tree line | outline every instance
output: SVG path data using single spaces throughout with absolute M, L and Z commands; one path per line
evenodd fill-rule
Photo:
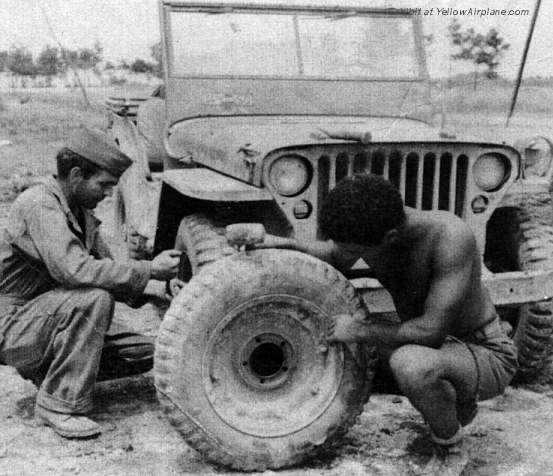
M 151 60 L 136 58 L 132 63 L 122 59 L 117 65 L 109 61 L 103 62 L 103 46 L 98 41 L 91 47 L 73 49 L 61 48 L 54 46 L 46 45 L 35 58 L 32 53 L 26 46 L 14 45 L 7 50 L 0 50 L 0 72 L 10 72 L 16 76 L 33 77 L 40 75 L 51 78 L 60 74 L 66 73 L 69 69 L 90 70 L 99 73 L 103 70 L 112 70 L 116 68 L 127 70 L 137 73 L 148 73 L 159 76 L 161 75 L 161 48 L 159 43 L 150 46 Z
M 98 74 L 102 70 L 109 71 L 117 68 L 137 73 L 148 73 L 161 77 L 161 43 L 159 42 L 150 47 L 150 59 L 137 58 L 130 62 L 122 59 L 117 65 L 109 61 L 103 62 L 103 49 L 100 43 L 96 42 L 92 48 L 67 49 L 46 45 L 35 59 L 29 48 L 15 45 L 7 50 L 0 50 L 0 72 L 8 71 L 18 76 L 29 77 L 40 75 L 51 78 L 59 74 L 66 73 L 68 69 L 79 70 L 92 70 Z M 451 60 L 473 63 L 475 87 L 478 71 L 484 68 L 483 75 L 489 79 L 494 79 L 498 77 L 497 69 L 504 53 L 510 46 L 494 27 L 485 32 L 481 33 L 472 28 L 464 28 L 457 20 L 453 20 L 448 27 L 448 37 L 454 51 L 450 56 Z M 434 42 L 434 36 L 430 34 L 424 37 L 427 47 Z

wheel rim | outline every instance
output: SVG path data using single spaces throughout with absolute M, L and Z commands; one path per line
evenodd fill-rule
M 278 387 L 285 383 L 290 377 L 290 372 L 294 370 L 294 365 L 296 362 L 296 357 L 294 353 L 292 344 L 282 335 L 271 333 L 263 333 L 254 336 L 245 344 L 240 352 L 240 359 L 241 365 L 238 365 L 239 372 L 244 382 L 256 388 L 263 390 L 267 390 Z
M 265 295 L 242 304 L 226 314 L 211 334 L 202 361 L 202 382 L 206 397 L 218 417 L 236 430 L 248 435 L 259 437 L 280 437 L 299 431 L 314 422 L 326 411 L 338 392 L 342 377 L 344 360 L 341 346 L 327 347 L 325 343 L 326 315 L 310 301 L 295 296 L 285 295 Z

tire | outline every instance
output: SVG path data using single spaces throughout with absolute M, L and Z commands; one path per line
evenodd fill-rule
M 181 262 L 179 273 L 179 278 L 185 282 L 189 281 L 191 277 L 199 272 L 201 268 L 218 260 L 237 253 L 228 243 L 224 235 L 224 228 L 218 228 L 208 219 L 204 216 L 199 214 L 194 214 L 183 218 L 179 226 L 174 248 L 185 252 L 188 262 Z
M 319 260 L 298 252 L 281 250 L 257 250 L 228 257 L 205 266 L 197 264 L 201 269 L 173 301 L 158 334 L 155 357 L 155 383 L 161 405 L 170 422 L 191 446 L 210 462 L 240 470 L 257 470 L 274 469 L 297 464 L 319 450 L 328 449 L 330 444 L 345 433 L 361 412 L 370 392 L 374 363 L 359 345 L 327 345 L 324 338 L 331 314 L 356 312 L 362 305 L 350 283 L 335 269 Z
M 522 381 L 528 381 L 536 379 L 542 372 L 551 351 L 551 337 L 553 333 L 553 303 L 550 299 L 521 306 L 519 311 L 518 322 L 513 337 L 519 353 L 519 370 L 518 379 Z M 518 258 L 520 270 L 540 270 L 553 268 L 553 210 L 549 194 L 526 197 L 524 208 L 519 211 L 519 235 Z

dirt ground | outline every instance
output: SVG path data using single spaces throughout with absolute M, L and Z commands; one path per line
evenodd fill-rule
M 480 413 L 471 426 L 464 443 L 458 450 L 448 455 L 438 454 L 428 442 L 426 429 L 420 417 L 404 397 L 384 394 L 372 395 L 357 423 L 331 453 L 319 459 L 309 461 L 300 467 L 264 474 L 301 475 L 514 475 L 552 475 L 553 458 L 553 390 L 544 387 L 538 392 L 525 388 L 509 388 L 505 395 L 480 404 Z M 184 474 L 232 474 L 204 463 L 200 456 L 187 446 L 165 420 L 157 403 L 151 375 L 98 384 L 95 397 L 96 407 L 93 416 L 105 429 L 100 438 L 89 440 L 64 440 L 47 427 L 37 426 L 33 418 L 35 386 L 23 380 L 9 367 L 0 367 L 0 398 L 3 404 L 0 408 L 0 475 L 161 475 Z
M 480 411 L 462 447 L 448 455 L 438 454 L 428 442 L 427 431 L 421 418 L 404 397 L 377 393 L 371 397 L 357 423 L 331 453 L 307 462 L 300 467 L 264 474 L 303 475 L 538 475 L 553 474 L 553 388 L 547 377 L 541 384 L 509 389 L 505 395 L 480 404 Z M 98 439 L 80 441 L 63 439 L 47 428 L 36 425 L 33 416 L 35 388 L 31 383 L 21 379 L 12 368 L 0 367 L 0 475 L 161 475 L 184 474 L 230 474 L 205 463 L 199 455 L 185 444 L 164 418 L 158 405 L 151 375 L 98 384 L 95 396 L 96 406 L 93 416 L 105 429 Z M 21 102 L 22 94 L 0 94 L 0 140 L 10 140 L 10 145 L 0 147 L 0 229 L 10 202 L 18 192 L 39 176 L 52 171 L 54 151 L 61 145 L 61 136 L 79 121 L 100 125 L 103 119 L 101 107 L 84 113 L 75 95 L 67 94 L 61 98 L 42 93 L 35 95 L 26 103 Z M 153 336 L 160 321 L 150 304 L 136 311 L 118 304 L 115 318 Z M 499 129 L 502 118 L 492 121 L 484 115 L 478 121 L 472 116 L 457 116 L 457 124 L 478 130 L 484 126 Z M 549 116 L 543 115 L 521 119 L 521 128 L 531 130 L 537 122 L 545 129 L 550 129 Z M 98 91 L 96 97 L 106 97 L 107 91 Z M 103 211 L 109 215 L 109 202 Z

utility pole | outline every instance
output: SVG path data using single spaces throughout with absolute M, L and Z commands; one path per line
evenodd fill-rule
M 72 71 L 79 87 L 82 93 L 84 102 L 86 107 L 89 108 L 91 105 L 85 88 L 75 67 L 74 64 L 66 59 L 66 63 Z M 42 4 L 40 7 L 51 36 L 54 41 L 56 42 L 59 47 L 62 54 L 65 49 L 57 37 L 51 23 L 49 18 Z
M 505 127 L 508 127 L 511 118 L 513 114 L 518 96 L 519 91 L 526 62 L 528 53 L 536 23 L 540 6 L 541 4 L 541 0 L 536 0 L 536 3 L 530 27 L 526 41 L 514 89 L 509 112 L 506 122 Z

